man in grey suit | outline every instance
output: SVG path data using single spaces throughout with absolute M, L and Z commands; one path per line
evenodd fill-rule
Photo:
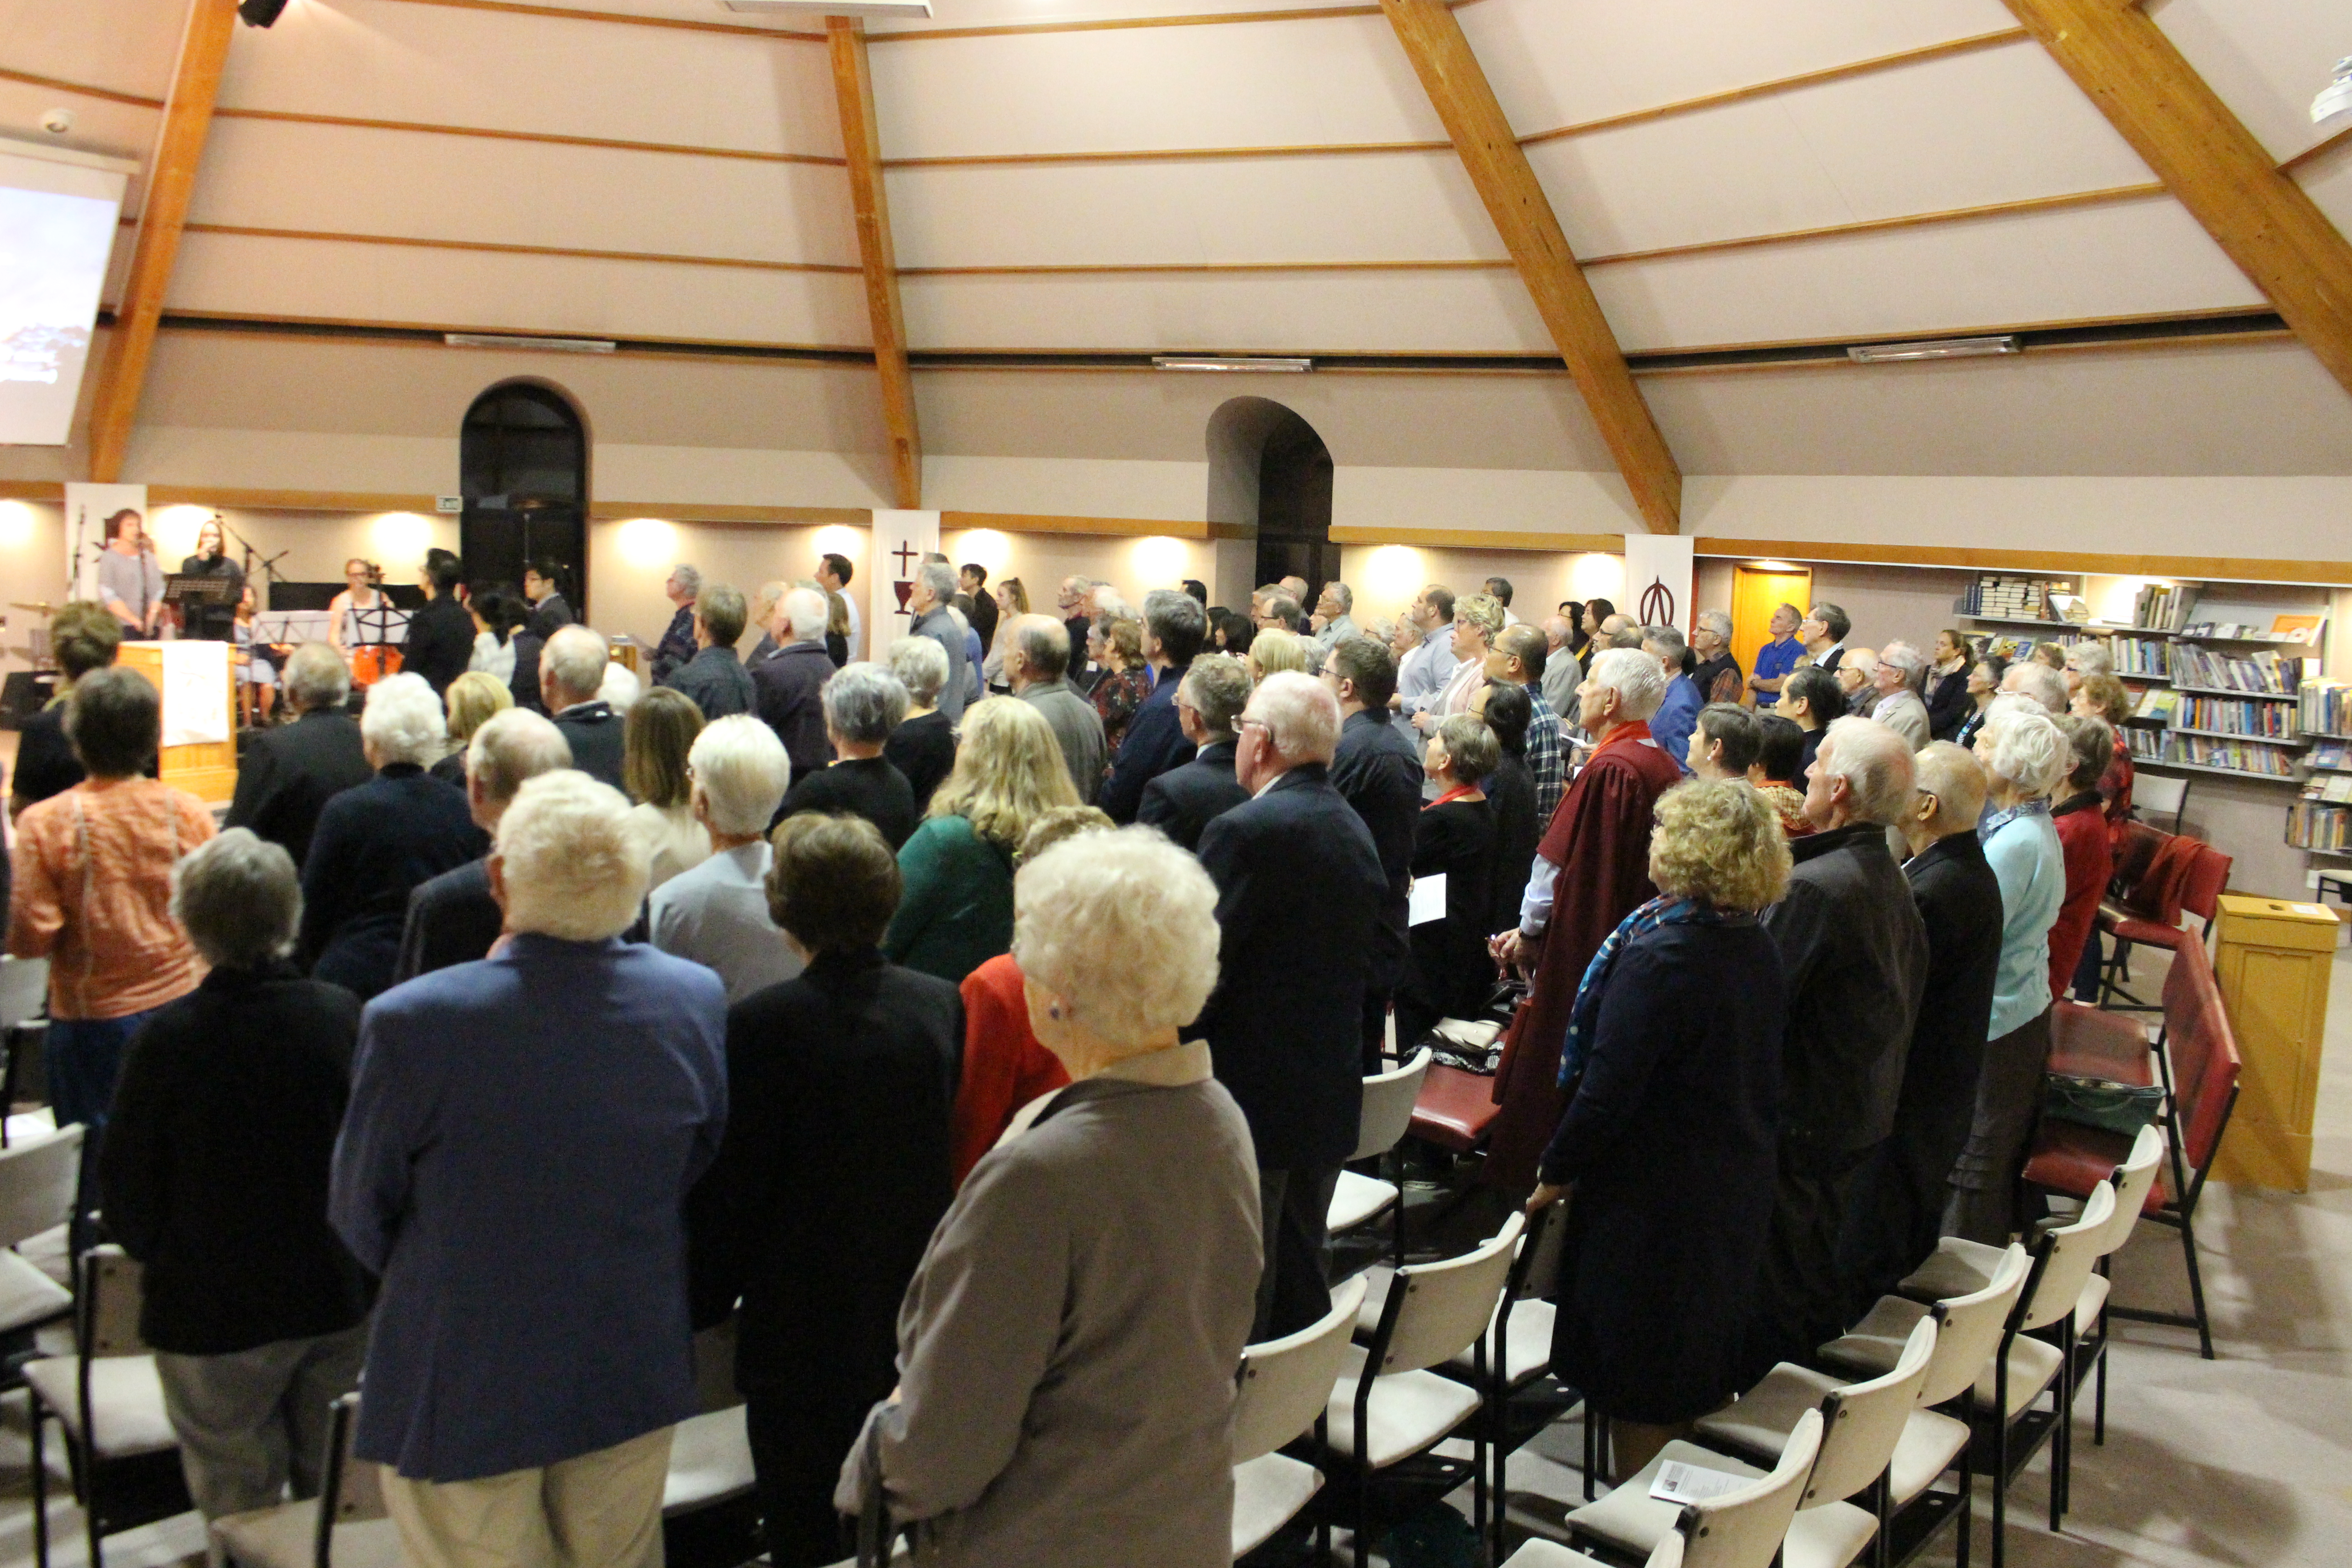
M 1014 696 L 1036 708 L 1051 725 L 1081 802 L 1092 805 L 1102 784 L 1108 752 L 1102 720 L 1090 702 L 1077 694 L 1066 679 L 1070 651 L 1066 628 L 1050 616 L 1032 615 L 1017 618 L 1009 629 L 1012 638 L 1003 655 L 1003 670 Z
M 950 673 L 937 698 L 938 709 L 952 721 L 960 721 L 966 703 L 966 672 L 968 662 L 963 627 L 949 611 L 949 604 L 957 590 L 955 571 L 942 561 L 928 561 L 918 568 L 907 605 L 912 618 L 909 634 L 929 637 L 940 643 L 948 657 Z

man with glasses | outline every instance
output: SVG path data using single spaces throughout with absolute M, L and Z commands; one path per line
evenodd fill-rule
M 1236 778 L 1237 721 L 1251 693 L 1251 680 L 1244 664 L 1230 655 L 1206 654 L 1198 657 L 1178 686 L 1175 706 L 1182 734 L 1197 748 L 1192 760 L 1151 780 L 1146 786 L 1137 817 L 1138 824 L 1159 827 L 1173 842 L 1189 851 L 1196 848 L 1202 833 L 1211 821 L 1252 797 Z

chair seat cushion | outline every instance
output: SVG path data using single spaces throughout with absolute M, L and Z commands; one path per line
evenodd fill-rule
M 1846 1380 L 1815 1370 L 1782 1362 L 1733 1405 L 1698 1420 L 1696 1430 L 1700 1437 L 1760 1462 L 1777 1464 L 1788 1436 L 1806 1411 L 1819 1410 L 1824 1396 L 1845 1384 Z
M 1373 1383 L 1369 1402 L 1365 1451 L 1371 1468 L 1382 1468 L 1423 1451 L 1447 1436 L 1481 1406 L 1480 1393 L 1462 1383 L 1423 1370 L 1379 1376 Z M 1355 1398 L 1367 1357 L 1363 1347 L 1351 1345 L 1327 1407 L 1328 1446 L 1335 1453 L 1351 1458 L 1355 1451 Z
M 1967 1423 L 1935 1410 L 1914 1410 L 1908 1417 L 1889 1466 L 1892 1505 L 1897 1510 L 1910 1503 L 1953 1465 L 1970 1442 L 1971 1433 Z
M 68 1225 L 60 1225 L 26 1238 L 15 1249 L 21 1257 L 61 1287 L 69 1290 L 74 1288 L 73 1263 L 70 1247 Z
M 1458 1152 L 1468 1152 L 1481 1142 L 1501 1109 L 1494 1100 L 1494 1079 L 1433 1064 L 1426 1072 L 1410 1123 L 1411 1134 Z
M 1792 1521 L 1784 1542 L 1781 1561 L 1784 1568 L 1845 1568 L 1858 1558 L 1877 1531 L 1874 1515 L 1849 1502 L 1834 1501 L 1801 1510 Z
M 1591 1535 L 1636 1558 L 1645 1556 L 1675 1525 L 1684 1505 L 1656 1500 L 1648 1495 L 1664 1464 L 1672 1461 L 1755 1480 L 1768 1473 L 1741 1461 L 1687 1442 L 1672 1440 L 1636 1476 L 1619 1485 L 1598 1500 L 1570 1511 L 1566 1521 L 1573 1531 Z
M 1869 1378 L 1891 1372 L 1898 1363 L 1914 1326 L 1929 1313 L 1930 1307 L 1898 1297 L 1884 1297 L 1846 1334 L 1819 1348 L 1821 1359 L 1842 1368 L 1852 1368 Z
M 1324 1483 L 1322 1475 L 1314 1466 L 1278 1453 L 1268 1453 L 1234 1468 L 1234 1506 L 1232 1527 L 1232 1553 L 1236 1559 L 1263 1543 L 1305 1507 Z
M 215 1544 L 241 1568 L 310 1568 L 314 1562 L 318 1502 L 313 1499 L 214 1520 L 209 1528 Z M 401 1568 L 404 1561 L 396 1525 L 388 1518 L 339 1524 L 334 1531 L 331 1557 L 336 1568 Z
M 739 1405 L 691 1417 L 676 1426 L 663 1501 L 665 1517 L 705 1508 L 750 1492 L 756 1479 L 748 1439 L 745 1405 Z
M 41 1269 L 11 1250 L 0 1249 L 0 1333 L 16 1331 L 71 1312 L 73 1295 Z
M 1506 1352 L 1509 1386 L 1516 1388 L 1549 1370 L 1556 1309 L 1551 1302 L 1527 1297 L 1512 1307 Z M 1358 1312 L 1355 1337 L 1367 1342 L 1376 1333 L 1394 1271 L 1384 1265 L 1365 1270 L 1366 1294 Z M 1476 1374 L 1475 1347 L 1465 1347 L 1444 1363 L 1448 1373 L 1461 1377 Z M 1491 1316 L 1486 1336 L 1491 1347 L 1496 1321 L 1504 1307 L 1498 1302 L 1495 1315 Z
M 2086 1280 L 2077 1300 L 2074 1316 L 2074 1331 L 2079 1336 L 2088 1334 L 2095 1329 L 2109 1298 L 2112 1283 L 2107 1277 L 2094 1273 Z
M 1504 1568 L 1606 1568 L 1597 1560 L 1562 1545 L 1538 1539 L 1529 1539 L 1505 1563 Z
M 2053 1008 L 2048 1070 L 2055 1074 L 2106 1079 L 2139 1087 L 2154 1083 L 2151 1045 L 2145 1026 L 2136 1019 L 2061 1000 Z
M 2008 1398 L 2006 1414 L 2012 1418 L 2055 1382 L 2063 1362 L 2063 1352 L 2054 1344 L 2021 1335 L 2011 1341 L 2008 1357 Z M 1979 1409 L 1994 1408 L 1998 1363 L 1989 1363 L 1978 1379 L 1974 1392 Z
M 2006 1253 L 2006 1249 L 1955 1237 L 1944 1237 L 1938 1242 L 1937 1251 L 1895 1287 L 1898 1294 L 1910 1300 L 1930 1303 L 1977 1293 L 1989 1287 Z
M 2040 1125 L 2023 1173 L 2025 1181 L 2032 1185 L 2078 1197 L 2087 1197 L 2097 1184 L 2109 1178 L 2129 1155 L 2133 1140 L 2125 1135 L 2071 1122 L 2045 1120 Z M 2164 1181 L 2151 1184 L 2142 1213 L 2153 1215 L 2164 1209 Z
M 1386 1211 L 1397 1198 L 1398 1189 L 1393 1184 L 1350 1171 L 1341 1171 L 1327 1215 L 1327 1231 L 1335 1235 L 1364 1223 Z
M 178 1442 L 167 1417 L 156 1363 L 151 1355 L 106 1357 L 91 1363 L 90 1403 L 96 1452 L 105 1459 L 173 1449 Z M 31 1362 L 23 1368 L 26 1380 L 50 1412 L 56 1415 L 69 1435 L 79 1439 L 82 1435 L 78 1382 L 79 1357 L 67 1354 Z

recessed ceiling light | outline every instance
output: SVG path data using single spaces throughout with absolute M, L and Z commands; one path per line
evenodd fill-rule
M 2020 352 L 2018 341 L 2012 334 L 1849 346 L 1847 353 L 1853 363 L 1878 363 L 2011 354 Z
M 1174 371 L 1216 372 L 1303 373 L 1313 370 L 1313 361 L 1303 357 L 1253 357 L 1154 355 L 1151 363 L 1156 369 Z
M 933 13 L 930 0 L 722 0 L 725 9 L 739 13 L 794 13 L 816 16 L 864 16 L 891 18 L 929 18 Z
M 584 353 L 613 353 L 616 349 L 615 341 L 530 335 L 449 332 L 444 334 L 446 346 L 537 350 Z
M 2333 79 L 2314 100 L 2309 112 L 2314 125 L 2324 125 L 2352 115 L 2352 56 L 2337 62 Z

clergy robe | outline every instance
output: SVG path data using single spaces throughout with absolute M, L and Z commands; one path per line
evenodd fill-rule
M 1625 915 L 1655 894 L 1646 869 L 1656 797 L 1682 780 L 1679 766 L 1654 740 L 1647 723 L 1635 721 L 1612 731 L 1566 791 L 1541 843 L 1538 856 L 1559 868 L 1549 920 L 1535 946 L 1533 986 L 1510 1026 L 1493 1093 L 1501 1110 L 1492 1126 L 1485 1180 L 1500 1189 L 1521 1190 L 1534 1185 L 1538 1160 L 1555 1131 L 1570 1097 L 1554 1081 L 1578 987 L 1591 957 Z

